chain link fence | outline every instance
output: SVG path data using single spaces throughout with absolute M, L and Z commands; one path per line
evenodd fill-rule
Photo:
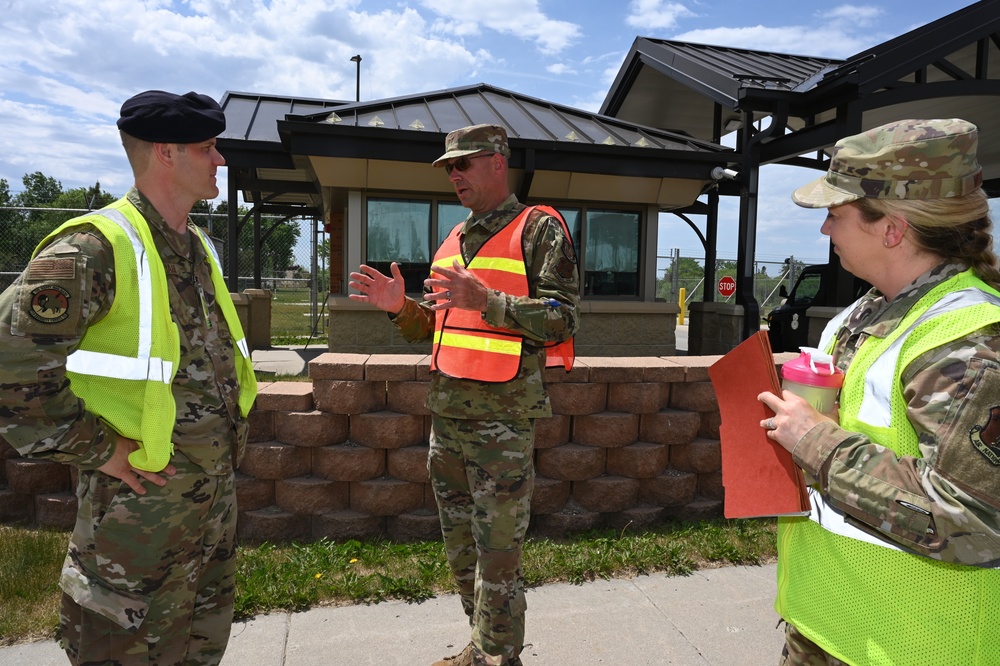
M 328 241 L 320 225 L 313 219 L 264 217 L 261 224 L 260 251 L 255 251 L 252 221 L 242 224 L 239 236 L 238 292 L 255 288 L 271 291 L 271 345 L 306 345 L 320 341 L 325 344 L 327 321 L 326 304 L 329 284 Z M 0 290 L 7 289 L 26 267 L 37 244 L 63 222 L 92 211 L 81 208 L 15 207 L 0 207 Z M 227 281 L 230 273 L 228 263 L 228 221 L 225 212 L 192 212 L 191 217 L 200 226 L 208 230 L 216 245 Z M 259 268 L 261 282 L 256 285 L 255 272 Z
M 684 289 L 685 303 L 704 301 L 704 257 L 682 257 L 676 248 L 669 256 L 658 255 L 657 297 L 669 302 L 678 303 L 681 295 L 679 290 Z M 808 265 L 826 263 L 822 260 L 790 256 L 782 261 L 755 260 L 754 265 L 753 295 L 759 305 L 762 319 L 775 307 L 781 304 L 783 298 L 780 294 L 780 289 L 783 285 L 789 293 L 803 268 Z M 716 282 L 723 276 L 736 276 L 736 257 L 716 260 Z M 715 302 L 735 302 L 735 295 L 725 298 L 719 294 L 717 283 L 707 287 L 715 292 Z

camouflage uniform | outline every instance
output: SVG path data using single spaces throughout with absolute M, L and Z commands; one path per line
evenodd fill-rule
M 906 418 L 915 430 L 920 455 L 902 455 L 859 432 L 850 432 L 831 420 L 818 423 L 794 445 L 793 459 L 816 481 L 826 503 L 845 514 L 845 523 L 879 539 L 938 562 L 968 565 L 971 573 L 1000 564 L 1000 427 L 1000 327 L 975 318 L 983 326 L 962 338 L 931 348 L 905 366 L 899 377 Z M 977 128 L 963 120 L 903 120 L 842 140 L 836 146 L 829 173 L 792 194 L 796 203 L 805 207 L 834 207 L 864 198 L 923 200 L 967 195 L 981 186 L 982 173 L 976 159 Z M 931 290 L 968 268 L 963 263 L 945 261 L 917 277 L 891 299 L 874 288 L 828 329 L 837 366 L 847 371 L 868 339 L 881 340 L 906 327 L 901 322 Z M 782 666 L 838 665 L 842 663 L 794 627 L 786 627 L 786 645 L 780 662 Z M 779 529 L 779 578 L 794 567 L 782 549 L 787 546 Z M 875 635 L 865 638 L 873 657 L 890 637 Z M 862 570 L 842 546 L 840 556 L 844 569 Z M 893 641 L 904 640 L 908 625 L 892 621 Z M 803 580 L 795 582 L 804 591 L 819 581 Z M 913 639 L 906 644 L 928 647 L 927 638 Z M 990 610 L 982 615 L 983 625 L 994 625 Z M 976 448 L 974 434 L 981 433 L 986 447 Z M 967 641 L 972 644 L 983 638 L 973 630 Z M 914 585 L 926 580 L 923 567 Z M 785 527 L 797 519 L 783 519 Z M 887 576 L 907 572 L 885 571 Z
M 145 197 L 133 188 L 126 196 L 148 222 L 168 278 L 170 310 L 180 333 L 180 364 L 172 387 L 177 413 L 173 436 L 175 473 L 163 487 L 146 482 L 147 495 L 137 496 L 125 483 L 97 471 L 113 454 L 117 434 L 92 414 L 70 390 L 65 377 L 65 359 L 78 345 L 86 330 L 109 312 L 115 296 L 114 258 L 110 245 L 94 227 L 76 227 L 44 248 L 15 283 L 0 296 L 0 433 L 24 455 L 78 466 L 78 518 L 62 573 L 62 642 L 73 664 L 218 664 L 226 647 L 232 619 L 235 566 L 235 520 L 234 456 L 246 440 L 247 426 L 237 405 L 239 394 L 231 336 L 217 303 L 204 248 L 192 230 L 183 236 L 171 230 Z M 68 294 L 67 317 L 59 321 L 41 321 L 25 315 L 34 289 L 44 285 Z
M 489 289 L 486 323 L 524 334 L 521 368 L 516 378 L 506 383 L 493 384 L 432 374 L 428 402 L 433 415 L 428 464 L 437 501 L 449 563 L 459 586 L 462 603 L 472 625 L 477 664 L 517 664 L 523 644 L 525 603 L 521 565 L 521 549 L 529 518 L 533 478 L 533 419 L 552 415 L 542 373 L 541 345 L 547 341 L 563 341 L 573 336 L 578 328 L 579 304 L 576 257 L 558 219 L 539 214 L 528 221 L 523 238 L 531 295 L 519 298 Z M 469 261 L 492 235 L 512 221 L 525 207 L 511 194 L 496 210 L 478 219 L 472 215 L 463 223 L 462 257 Z M 435 312 L 409 298 L 393 322 L 410 342 L 426 340 L 433 334 Z M 556 309 L 542 302 L 552 298 L 563 304 Z

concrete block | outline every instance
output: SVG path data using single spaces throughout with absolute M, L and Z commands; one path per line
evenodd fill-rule
M 419 509 L 386 518 L 386 530 L 389 538 L 402 542 L 441 540 L 441 526 L 437 512 L 424 509 Z
M 427 415 L 431 412 L 426 405 L 430 382 L 406 381 L 388 382 L 387 389 L 387 410 L 406 414 Z
M 70 490 L 69 466 L 42 459 L 24 458 L 9 458 L 4 461 L 8 486 L 16 494 L 32 495 L 65 492 Z
M 427 463 L 430 446 L 422 445 L 420 446 L 410 446 L 386 451 L 388 475 L 394 478 L 415 483 L 430 483 L 430 477 L 427 467 Z
M 640 480 L 625 477 L 604 475 L 597 478 L 573 482 L 573 499 L 584 509 L 603 513 L 623 511 L 637 505 L 640 485 Z
M 713 386 L 709 380 L 700 382 L 686 382 L 681 390 L 674 390 L 671 395 L 671 408 L 695 412 L 710 412 L 720 410 Z
M 273 412 L 274 424 L 274 440 L 302 447 L 324 447 L 342 443 L 348 439 L 349 420 L 347 415 L 330 413 L 318 410 L 305 412 L 293 412 L 277 411 Z
M 344 381 L 336 380 L 313 380 L 313 396 L 316 407 L 323 411 L 339 414 L 357 414 L 376 411 L 384 409 L 386 404 L 385 382 Z
M 572 485 L 570 481 L 558 480 L 536 475 L 534 482 L 533 492 L 531 502 L 531 514 L 546 514 L 555 513 L 562 510 L 571 497 Z
M 422 508 L 424 499 L 423 484 L 409 482 L 387 477 L 376 479 L 350 483 L 350 508 L 361 512 L 384 516 L 396 515 Z
M 427 442 L 424 438 L 424 418 L 420 416 L 386 411 L 369 413 L 355 414 L 350 415 L 350 437 L 352 441 L 374 448 L 391 449 L 419 445 Z
M 608 387 L 607 410 L 614 412 L 622 412 L 638 414 L 659 412 L 661 408 L 664 384 L 643 382 L 635 383 L 611 383 Z
M 600 413 L 606 409 L 607 399 L 607 384 L 597 384 L 564 382 L 547 386 L 554 414 L 579 415 Z
M 669 465 L 670 446 L 648 442 L 637 442 L 628 446 L 608 450 L 606 467 L 609 474 L 638 479 L 655 477 L 662 473 Z
M 0 488 L 0 523 L 31 523 L 34 519 L 34 498 L 32 495 L 18 494 L 7 488 Z
M 698 433 L 699 437 L 718 440 L 720 438 L 721 416 L 719 411 L 701 413 L 701 426 Z
M 701 421 L 699 414 L 671 409 L 662 411 L 655 414 L 644 414 L 640 416 L 639 440 L 643 441 L 669 445 L 684 444 L 694 440 L 700 427 Z
M 311 525 L 310 516 L 303 514 L 296 514 L 281 509 L 275 506 L 257 510 L 239 512 L 237 527 L 237 535 L 239 540 L 246 543 L 260 543 L 265 541 L 275 543 L 285 543 L 293 541 L 303 541 L 311 538 Z
M 619 512 L 604 514 L 603 521 L 605 526 L 620 532 L 638 532 L 664 522 L 666 509 L 662 507 L 642 505 L 638 505 Z
M 553 479 L 569 481 L 583 480 L 599 476 L 605 472 L 606 452 L 605 448 L 573 444 L 569 444 L 549 449 L 543 449 L 536 452 L 536 470 L 540 475 Z
M 273 442 L 251 443 L 247 445 L 243 460 L 238 469 L 244 474 L 261 479 L 283 479 L 309 475 L 311 467 L 311 458 L 309 449 L 272 441 Z
M 535 422 L 535 438 L 534 445 L 535 449 L 547 449 L 569 443 L 571 430 L 572 418 L 566 415 L 556 414 L 550 417 L 539 418 Z
M 720 500 L 724 500 L 724 487 L 722 481 L 722 473 L 721 470 L 710 473 L 699 474 L 698 477 L 697 491 L 698 495 L 707 499 Z
M 425 355 L 419 354 L 380 354 L 369 357 L 364 366 L 364 379 L 368 381 L 399 382 L 408 382 L 416 380 L 416 364 Z
M 247 418 L 249 429 L 248 438 L 248 442 L 262 442 L 274 440 L 274 411 L 255 408 L 248 414 Z
M 718 440 L 696 439 L 689 443 L 677 445 L 670 447 L 670 466 L 678 470 L 699 473 L 707 473 L 721 470 L 721 446 Z
M 363 381 L 365 374 L 365 365 L 371 357 L 367 354 L 331 353 L 324 353 L 309 362 L 308 367 L 309 377 L 314 380 Z
M 573 420 L 572 433 L 572 441 L 577 444 L 609 448 L 625 447 L 637 441 L 640 418 L 639 414 L 606 411 L 595 414 L 575 416 Z
M 312 464 L 313 474 L 329 480 L 353 482 L 373 479 L 383 475 L 386 469 L 386 452 L 382 449 L 375 449 L 350 442 L 341 445 L 312 449 Z
M 330 511 L 346 509 L 349 505 L 349 488 L 347 482 L 338 482 L 316 477 L 297 477 L 289 479 L 283 479 L 275 481 L 275 502 L 281 509 L 297 514 L 308 514 L 312 515 Z
M 266 508 L 275 504 L 275 481 L 271 479 L 261 479 L 238 472 L 235 475 L 235 484 L 237 499 L 237 506 L 239 511 L 252 511 Z
M 640 480 L 640 488 L 639 501 L 645 504 L 664 507 L 675 507 L 685 505 L 695 499 L 697 486 L 697 474 L 669 469 L 658 476 L 653 478 Z
M 571 499 L 561 511 L 553 513 L 532 515 L 528 530 L 543 536 L 556 537 L 596 529 L 601 525 L 602 517 L 600 513 L 584 509 Z
M 261 386 L 258 392 L 255 404 L 255 409 L 267 411 L 308 411 L 314 408 L 313 397 L 313 385 L 309 382 L 280 381 Z
M 715 500 L 700 498 L 681 506 L 667 507 L 664 508 L 664 516 L 669 518 L 694 522 L 717 519 L 723 517 L 723 502 L 720 500 Z
M 376 538 L 385 535 L 385 518 L 367 513 L 346 509 L 347 510 L 331 511 L 312 516 L 312 538 L 317 539 L 324 538 L 339 542 L 355 539 L 359 540 Z
M 78 503 L 75 493 L 65 492 L 64 493 L 42 494 L 35 496 L 35 521 L 39 526 L 70 530 L 75 526 Z

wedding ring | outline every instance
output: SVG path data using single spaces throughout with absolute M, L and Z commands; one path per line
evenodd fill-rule
M 449 301 L 451 300 L 451 297 L 450 290 L 446 290 L 444 293 L 445 299 Z
M 776 430 L 776 426 L 773 418 L 770 418 L 766 420 L 765 424 L 765 428 L 769 430 Z

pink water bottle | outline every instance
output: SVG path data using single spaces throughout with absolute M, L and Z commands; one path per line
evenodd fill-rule
M 821 352 L 816 348 L 800 347 L 799 357 L 783 365 L 781 371 L 783 388 L 805 399 L 819 412 L 831 412 L 835 407 L 838 395 L 844 379 L 844 373 L 834 365 L 832 356 Z

